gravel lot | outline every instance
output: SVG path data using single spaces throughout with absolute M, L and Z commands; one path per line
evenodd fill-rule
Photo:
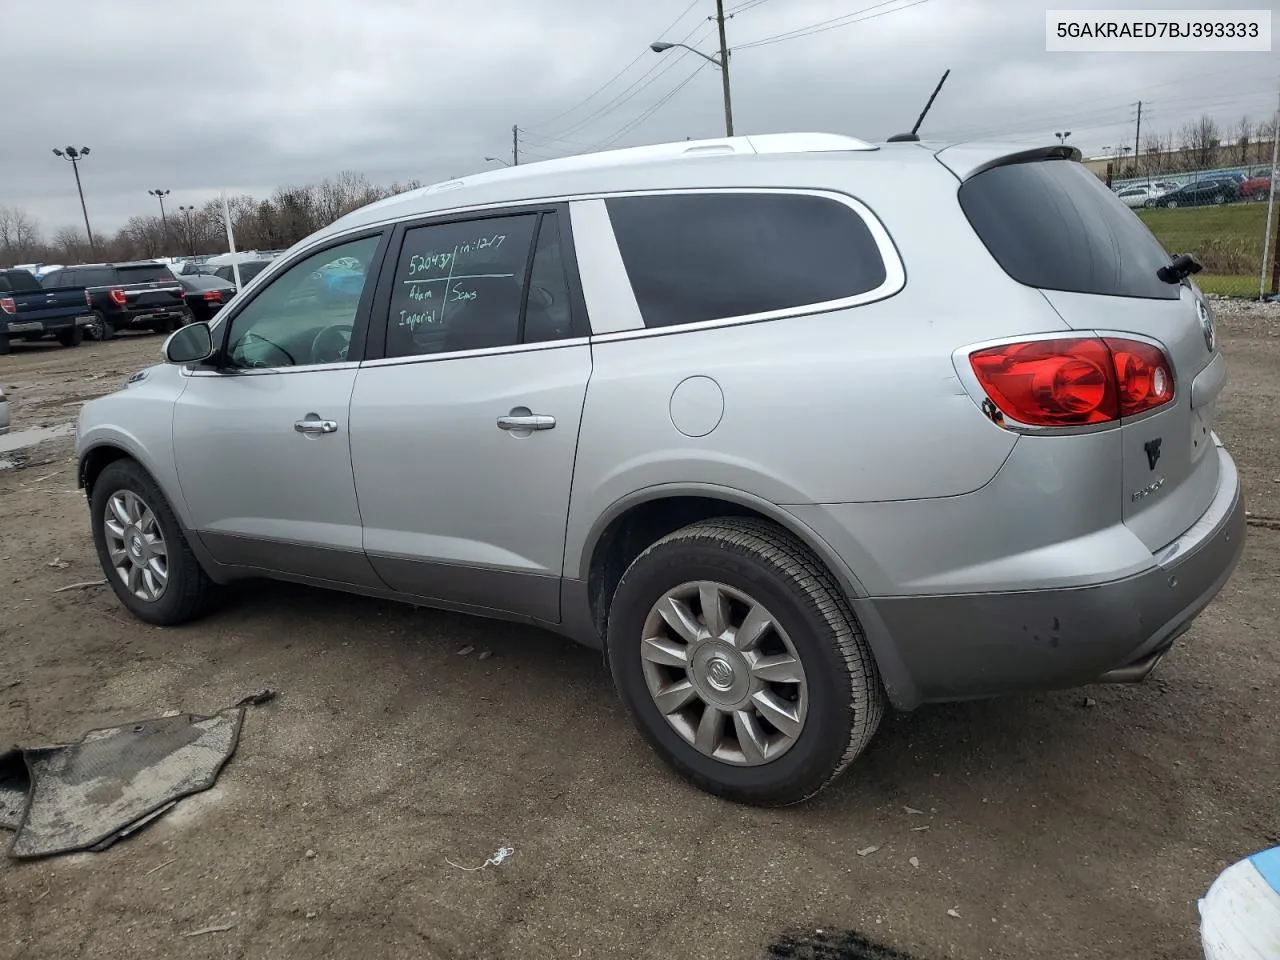
M 0 958 L 72 957 L 757 958 L 1199 958 L 1196 899 L 1225 865 L 1280 840 L 1280 626 L 1280 305 L 1218 304 L 1220 335 L 1232 372 L 1216 426 L 1242 468 L 1252 520 L 1245 557 L 1232 581 L 1147 683 L 935 707 L 887 718 L 871 748 L 837 785 L 808 806 L 771 812 L 734 807 L 676 781 L 628 725 L 597 655 L 531 629 L 281 585 L 242 584 L 203 622 L 169 631 L 133 622 L 106 587 L 55 593 L 56 587 L 100 577 L 65 435 L 0 460 L 0 645 L 0 746 L 77 739 L 87 730 L 171 711 L 214 712 L 267 685 L 281 691 L 278 701 L 248 711 L 239 750 L 215 786 L 108 851 L 30 863 L 0 862 Z M 15 430 L 67 423 L 83 399 L 115 389 L 131 371 L 155 361 L 161 338 L 143 335 L 74 349 L 20 344 L 0 362 L 0 379 L 14 403 Z M 506 844 L 516 852 L 500 866 L 468 873 L 449 864 L 476 866 Z M 868 953 L 849 930 L 902 953 Z M 227 924 L 230 930 L 187 938 L 183 933 Z

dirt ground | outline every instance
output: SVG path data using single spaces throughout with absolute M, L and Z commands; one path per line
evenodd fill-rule
M 1280 840 L 1280 522 L 1280 392 L 1280 307 L 1219 307 L 1220 336 L 1232 371 L 1216 426 L 1241 465 L 1253 521 L 1243 563 L 1222 593 L 1147 683 L 944 706 L 888 717 L 869 751 L 816 803 L 775 812 L 740 808 L 703 795 L 674 778 L 630 728 L 597 655 L 535 630 L 288 586 L 242 584 L 202 623 L 166 631 L 132 621 L 106 587 L 54 593 L 56 587 L 100 577 L 65 435 L 24 452 L 0 476 L 0 746 L 75 740 L 88 730 L 177 710 L 210 714 L 265 686 L 281 691 L 276 702 L 248 710 L 240 747 L 215 786 L 106 852 L 24 863 L 0 858 L 0 958 L 151 957 L 678 958 L 1199 958 L 1197 899 L 1227 864 Z M 69 422 L 83 399 L 115 389 L 130 372 L 157 359 L 160 338 L 145 335 L 71 349 L 20 344 L 0 365 L 18 429 Z M 515 853 L 498 867 L 473 868 L 506 844 Z M 859 936 L 902 952 L 876 953 Z

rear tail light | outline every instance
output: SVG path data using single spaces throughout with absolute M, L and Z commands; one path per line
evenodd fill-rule
M 125 293 L 122 289 L 116 288 L 110 290 L 108 295 L 111 301 L 118 306 L 124 306 L 126 303 L 126 297 Z
M 1172 400 L 1174 383 L 1168 359 L 1159 348 L 1144 342 L 1120 338 L 1069 338 L 1020 342 L 976 351 L 970 355 L 970 364 L 986 394 L 1004 416 L 1026 425 L 1054 427 L 1105 423 L 1151 410 Z
M 14 298 L 10 297 L 0 297 L 0 310 L 4 313 L 12 315 L 16 314 L 16 303 Z
M 203 299 L 207 301 L 216 302 L 221 302 L 222 298 L 222 292 L 215 290 L 211 290 L 203 292 Z

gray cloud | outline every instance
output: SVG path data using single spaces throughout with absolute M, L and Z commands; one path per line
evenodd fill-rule
M 645 49 L 683 10 L 688 10 L 665 35 L 714 53 L 713 0 L 594 1 L 590 0 L 362 0 L 358 4 L 314 0 L 223 0 L 200 8 L 141 0 L 46 0 L 7 8 L 0 88 L 7 90 L 6 136 L 0 139 L 0 202 L 22 206 L 39 219 L 46 233 L 80 219 L 71 171 L 49 151 L 55 146 L 92 146 L 82 171 L 94 228 L 113 230 L 134 214 L 155 212 L 148 187 L 171 189 L 170 203 L 204 202 L 220 190 L 266 194 L 277 185 L 315 180 L 351 167 L 378 181 L 445 178 L 485 168 L 484 156 L 509 157 L 512 123 L 525 128 L 526 161 L 608 143 L 615 146 L 723 134 L 719 74 L 696 57 L 674 50 L 660 56 Z M 749 47 L 752 42 L 872 6 L 875 0 L 726 0 L 729 9 L 750 5 L 729 22 L 735 121 L 739 133 L 809 129 L 880 138 L 909 127 L 945 67 L 953 71 L 926 124 L 925 133 L 950 137 L 995 136 L 1050 142 L 1054 130 L 1068 128 L 1086 153 L 1115 142 L 1132 142 L 1133 102 L 1144 99 L 1144 125 L 1169 130 L 1204 111 L 1228 125 L 1245 113 L 1262 120 L 1276 107 L 1275 54 L 1049 54 L 1044 51 L 1044 5 L 1018 0 L 933 0 L 870 19 L 910 0 L 895 0 L 858 23 L 789 41 Z M 638 55 L 622 76 L 585 104 L 569 111 Z M 1057 1 L 1054 7 L 1091 8 L 1105 3 Z M 1164 0 L 1162 7 L 1213 6 Z

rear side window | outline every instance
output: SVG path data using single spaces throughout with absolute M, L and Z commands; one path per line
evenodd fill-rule
M 616 197 L 606 201 L 619 250 L 646 327 L 654 328 L 753 315 L 836 301 L 874 291 L 886 281 L 886 268 L 874 237 L 858 212 L 839 201 L 807 194 L 725 193 Z
M 63 285 L 75 285 L 75 272 L 68 270 L 56 270 L 45 274 L 39 278 L 40 285 L 45 288 L 50 288 Z
M 1075 161 L 1055 160 L 1004 165 L 980 173 L 961 185 L 958 199 L 973 229 L 1005 272 L 1017 282 L 1041 289 L 1151 299 L 1179 299 L 1179 287 L 1159 281 L 1156 271 L 1171 259 L 1147 227 L 1095 176 Z
M 119 282 L 127 284 L 137 283 L 168 282 L 173 282 L 175 278 L 170 270 L 162 264 L 118 267 Z
M 87 287 L 104 286 L 112 285 L 123 281 L 117 280 L 116 271 L 111 268 L 79 270 L 77 282 Z

